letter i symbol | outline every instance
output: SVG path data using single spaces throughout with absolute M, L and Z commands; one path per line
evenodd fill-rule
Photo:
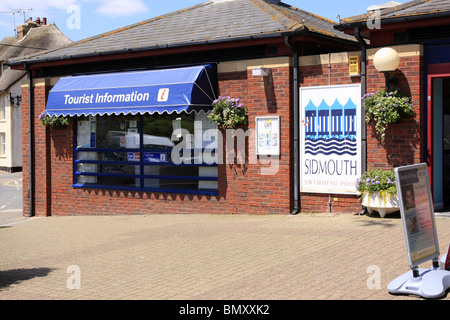
M 168 100 L 169 90 L 168 88 L 161 88 L 163 89 L 159 89 L 157 101 L 159 102 L 163 102 Z

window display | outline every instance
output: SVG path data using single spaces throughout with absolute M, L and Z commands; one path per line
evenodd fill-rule
M 206 143 L 202 143 L 204 133 L 208 130 L 208 145 L 211 141 L 211 128 L 215 128 L 215 124 L 202 112 L 198 113 L 160 114 L 96 116 L 82 116 L 77 118 L 77 125 L 74 173 L 75 177 L 74 187 L 100 188 L 185 193 L 217 194 L 218 184 L 217 162 L 212 164 L 196 159 L 196 152 L 202 151 Z M 172 157 L 179 157 L 174 148 L 180 143 L 185 143 L 182 163 L 172 161 Z

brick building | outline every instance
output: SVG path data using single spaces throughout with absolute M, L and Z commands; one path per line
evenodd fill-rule
M 302 211 L 360 212 L 361 205 L 357 194 L 348 185 L 367 167 L 390 167 L 423 161 L 426 147 L 421 134 L 424 130 L 423 57 L 421 44 L 403 44 L 396 47 L 400 55 L 400 65 L 396 72 L 399 88 L 410 92 L 416 109 L 416 117 L 407 119 L 390 129 L 384 147 L 371 133 L 371 128 L 357 125 L 358 131 L 349 128 L 357 122 L 353 117 L 340 132 L 340 136 L 351 136 L 355 145 L 355 164 L 338 156 L 327 161 L 327 172 L 337 173 L 347 181 L 329 181 L 334 187 L 332 191 L 307 189 L 304 182 L 304 134 L 309 122 L 303 112 L 307 109 L 302 99 L 309 96 L 312 102 L 316 96 L 312 90 L 323 88 L 330 97 L 341 98 L 348 89 L 353 106 L 344 105 L 348 98 L 339 102 L 342 120 L 347 109 L 360 114 L 360 98 L 365 91 L 384 86 L 384 76 L 374 69 L 371 60 L 377 49 L 369 47 L 363 37 L 370 38 L 370 34 L 356 33 L 354 27 L 336 23 L 277 1 L 234 0 L 230 1 L 211 1 L 78 42 L 44 54 L 9 62 L 13 68 L 29 70 L 29 81 L 22 83 L 23 119 L 31 120 L 23 122 L 23 156 L 24 178 L 24 215 L 52 215 L 158 213 L 214 213 L 287 214 Z M 173 137 L 173 129 L 182 128 L 190 132 L 193 140 L 205 143 L 205 128 L 216 128 L 206 116 L 205 102 L 191 102 L 176 109 L 174 105 L 161 104 L 136 106 L 116 103 L 123 93 L 113 93 L 117 84 L 136 83 L 148 77 L 148 83 L 159 80 L 157 89 L 189 95 L 184 89 L 172 87 L 170 81 L 163 81 L 168 73 L 175 72 L 175 77 L 187 77 L 187 70 L 196 70 L 193 83 L 204 91 L 212 89 L 210 102 L 219 96 L 239 98 L 248 109 L 248 126 L 243 129 L 250 133 L 243 149 L 229 146 L 236 142 L 222 129 L 223 139 L 215 140 L 223 158 L 230 160 L 228 150 L 232 150 L 232 161 L 175 164 L 168 157 L 175 144 L 184 141 Z M 68 116 L 72 123 L 63 129 L 43 127 L 38 116 L 45 110 L 52 114 Z M 349 72 L 349 60 L 362 56 L 361 71 L 357 76 Z M 98 96 L 115 104 L 104 108 L 88 104 Z M 130 100 L 139 96 L 138 85 L 130 86 Z M 76 97 L 71 93 L 82 89 L 94 93 Z M 244 150 L 245 162 L 239 162 L 239 154 Z M 319 155 L 316 161 L 321 167 L 323 156 Z M 332 106 L 327 101 L 329 116 Z M 224 17 L 233 17 L 234 24 Z M 320 109 L 319 103 L 314 102 L 316 109 Z M 271 138 L 264 140 L 267 131 Z
M 394 48 L 400 55 L 400 64 L 398 69 L 390 74 L 390 78 L 398 80 L 397 87 L 406 95 L 411 96 L 416 112 L 414 119 L 408 119 L 390 127 L 385 147 L 381 146 L 371 139 L 371 129 L 368 125 L 368 146 L 367 163 L 369 167 L 388 167 L 424 162 L 428 164 L 430 181 L 435 209 L 444 209 L 450 205 L 450 184 L 449 175 L 450 163 L 448 137 L 450 102 L 450 19 L 450 5 L 448 1 L 436 0 L 428 1 L 418 0 L 388 8 L 376 8 L 364 15 L 343 19 L 337 29 L 353 35 L 356 29 L 363 38 L 370 39 L 371 48 L 377 50 L 384 47 Z M 375 69 L 369 52 L 367 64 L 367 92 L 380 86 L 383 76 Z

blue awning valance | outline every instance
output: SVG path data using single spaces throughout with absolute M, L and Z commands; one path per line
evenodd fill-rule
M 216 99 L 217 85 L 217 74 L 216 65 L 204 65 L 200 66 L 167 69 L 114 73 L 66 77 L 59 80 L 49 93 L 46 109 L 46 114 L 60 116 L 120 114 L 169 113 L 185 111 L 189 113 L 193 111 L 207 110 L 211 109 L 211 102 Z

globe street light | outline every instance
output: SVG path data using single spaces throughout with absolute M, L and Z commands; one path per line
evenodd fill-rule
M 374 56 L 373 61 L 375 68 L 380 72 L 384 73 L 385 77 L 385 87 L 388 92 L 389 88 L 389 83 L 391 82 L 396 83 L 398 79 L 394 78 L 391 81 L 389 78 L 389 73 L 394 71 L 398 68 L 399 62 L 399 56 L 396 50 L 386 47 L 377 51 Z

